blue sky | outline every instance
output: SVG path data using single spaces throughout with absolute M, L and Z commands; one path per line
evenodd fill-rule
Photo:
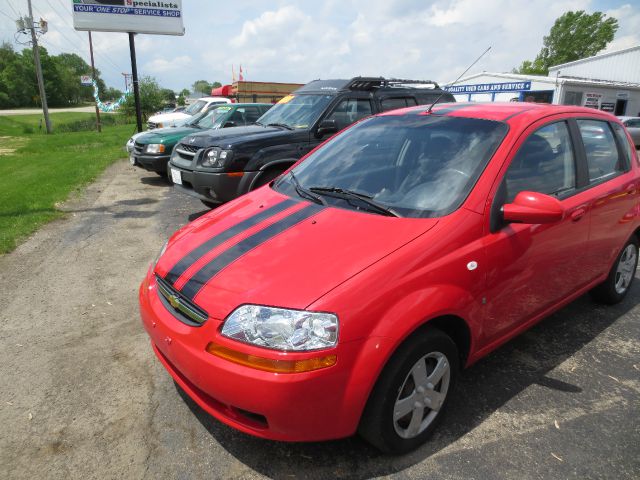
M 532 0 L 516 2 L 512 0 L 357 0 L 293 1 L 235 0 L 231 2 L 213 2 L 209 0 L 183 0 L 186 34 L 182 36 L 137 35 L 138 73 L 154 76 L 161 85 L 177 90 L 190 86 L 197 78 L 227 83 L 231 82 L 231 66 L 242 64 L 246 80 L 304 82 L 317 78 L 339 78 L 360 75 L 381 75 L 407 78 L 432 79 L 442 83 L 454 79 L 490 44 L 493 49 L 468 74 L 484 71 L 509 71 L 525 59 L 533 59 L 542 46 L 542 39 L 558 16 L 568 10 L 603 11 L 619 20 L 620 27 L 609 51 L 640 44 L 640 3 L 636 0 Z M 33 0 L 36 18 L 42 17 L 49 21 L 49 31 L 41 40 L 51 53 L 74 52 L 88 59 L 87 33 L 72 30 L 71 0 Z M 130 72 L 127 34 L 95 33 L 96 63 L 108 85 L 123 88 L 122 72 Z M 12 18 L 26 13 L 26 0 L 0 0 L 0 38 L 13 44 L 15 28 Z

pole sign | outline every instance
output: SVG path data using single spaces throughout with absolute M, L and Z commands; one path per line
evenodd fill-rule
M 80 81 L 82 86 L 91 86 L 92 84 L 92 77 L 89 75 L 83 75 L 80 77 Z
M 484 84 L 466 85 L 456 85 L 444 87 L 444 90 L 453 94 L 469 94 L 492 93 L 508 92 L 529 91 L 531 88 L 531 81 L 524 81 L 522 82 L 488 83 Z
M 74 29 L 84 31 L 127 32 L 151 34 L 184 35 L 184 31 L 181 0 L 73 0 L 73 13 Z

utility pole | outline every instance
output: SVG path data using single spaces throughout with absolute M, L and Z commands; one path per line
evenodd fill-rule
M 28 5 L 29 15 L 27 28 L 29 28 L 31 32 L 32 43 L 34 55 L 34 60 L 38 82 L 41 101 L 45 122 L 46 130 L 49 135 L 52 132 L 47 103 L 46 95 L 41 67 L 38 43 L 33 20 L 33 16 L 31 0 L 28 0 Z
M 90 30 L 88 33 L 89 40 L 90 54 L 91 65 L 92 71 L 92 78 L 95 83 L 96 80 L 96 75 L 94 62 L 94 58 L 92 42 L 92 34 Z M 101 130 L 100 114 L 97 102 L 97 100 L 95 104 L 95 108 L 97 123 L 97 130 L 100 134 Z
M 140 98 L 137 68 L 135 47 L 134 34 L 133 32 L 129 32 L 129 41 L 133 84 L 136 115 L 137 128 L 138 132 L 142 132 L 142 118 Z

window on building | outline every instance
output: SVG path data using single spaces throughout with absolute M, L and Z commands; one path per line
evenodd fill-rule
M 573 91 L 566 91 L 564 97 L 564 102 L 562 102 L 566 105 L 582 105 L 583 92 Z

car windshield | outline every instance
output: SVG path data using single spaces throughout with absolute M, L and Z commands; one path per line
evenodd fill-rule
M 309 128 L 319 117 L 329 103 L 334 97 L 330 95 L 288 95 L 281 100 L 263 115 L 256 123 L 264 125 L 280 125 L 295 129 L 300 129 Z
M 222 106 L 213 109 L 209 111 L 201 118 L 195 123 L 197 127 L 204 129 L 211 129 L 220 127 L 221 122 L 226 118 L 227 118 L 228 114 L 232 109 L 232 107 L 226 106 Z
M 189 115 L 192 115 L 201 111 L 204 106 L 205 106 L 207 102 L 202 100 L 199 100 L 194 103 L 185 109 L 184 112 L 185 113 Z
M 328 142 L 293 169 L 293 174 L 285 175 L 275 184 L 274 189 L 291 196 L 299 196 L 334 206 L 409 217 L 438 217 L 452 212 L 464 201 L 508 130 L 507 125 L 500 122 L 478 119 L 432 115 L 377 116 L 366 120 Z

